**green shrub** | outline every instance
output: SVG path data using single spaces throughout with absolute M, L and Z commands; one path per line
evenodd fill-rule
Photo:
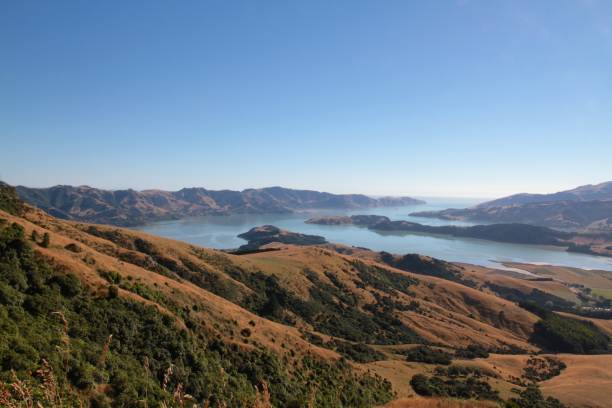
M 1 181 L 0 182 L 0 209 L 9 213 L 13 215 L 21 215 L 24 210 L 24 206 L 19 198 L 15 188 Z
M 533 356 L 529 358 L 523 372 L 523 377 L 531 381 L 536 382 L 545 381 L 561 374 L 561 371 L 566 368 L 566 364 L 557 358 L 555 357 L 542 357 L 542 358 Z
M 417 394 L 425 396 L 447 397 L 465 399 L 478 399 L 499 401 L 500 399 L 497 391 L 492 389 L 488 382 L 472 377 L 461 379 L 452 378 L 446 380 L 436 376 L 428 377 L 422 374 L 416 374 L 411 378 L 410 385 Z
M 473 344 L 469 344 L 466 348 L 462 349 L 457 349 L 455 352 L 455 357 L 459 358 L 470 359 L 481 358 L 485 358 L 489 357 L 489 352 L 483 347 L 479 345 Z
M 71 244 L 67 244 L 64 248 L 69 251 L 76 253 L 80 253 L 82 250 L 78 245 L 74 243 L 69 243 Z
M 42 242 L 41 240 L 40 246 L 45 247 L 43 248 L 48 248 L 50 244 L 50 237 L 49 233 L 45 232 L 43 235 Z
M 441 350 L 434 349 L 430 347 L 424 346 L 420 346 L 415 348 L 410 349 L 404 352 L 407 361 L 416 362 L 420 362 L 430 364 L 436 364 L 447 365 L 451 364 L 452 358 L 451 354 Z
M 537 322 L 534 326 L 534 331 L 531 337 L 532 342 L 546 350 L 553 352 L 583 354 L 591 354 L 610 353 L 610 339 L 591 322 L 578 320 L 558 315 L 552 312 L 543 319 Z
M 512 398 L 506 402 L 506 408 L 565 408 L 565 406 L 558 400 L 552 397 L 549 397 L 545 399 L 537 385 L 531 384 L 526 387 L 523 391 L 521 391 L 518 398 Z

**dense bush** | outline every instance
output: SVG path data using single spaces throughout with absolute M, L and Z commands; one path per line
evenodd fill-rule
M 595 326 L 592 322 L 577 320 L 552 313 L 534 325 L 534 331 L 531 338 L 533 342 L 547 351 L 556 352 L 582 354 L 597 354 L 610 352 L 610 339 Z
M 428 377 L 422 374 L 416 374 L 411 379 L 410 384 L 415 392 L 420 395 L 426 396 L 447 397 L 466 399 L 481 399 L 498 401 L 499 397 L 498 392 L 491 387 L 487 382 L 471 376 L 465 379 L 451 378 L 446 380 L 436 376 Z
M 528 386 L 522 391 L 520 393 L 518 398 L 512 398 L 504 404 L 506 408 L 565 408 L 565 406 L 558 400 L 552 397 L 544 398 L 538 386 L 533 384 Z
M 20 225 L 0 225 L 0 388 L 11 391 L 2 384 L 16 381 L 11 371 L 33 390 L 42 390 L 38 385 L 52 377 L 63 396 L 63 406 L 159 406 L 162 401 L 171 401 L 174 394 L 190 394 L 197 401 L 209 401 L 211 406 L 241 406 L 255 398 L 255 386 L 265 382 L 269 387 L 272 403 L 277 406 L 303 406 L 313 396 L 315 406 L 334 406 L 357 407 L 383 404 L 392 398 L 390 384 L 379 377 L 355 374 L 344 362 L 330 363 L 306 355 L 289 363 L 257 346 L 249 351 L 232 344 L 225 343 L 201 328 L 194 331 L 180 329 L 173 317 L 161 313 L 154 307 L 120 297 L 116 291 L 110 296 L 96 297 L 84 288 L 74 276 L 57 271 L 31 249 Z M 45 406 L 50 406 L 41 391 L 36 391 L 33 398 Z
M 67 244 L 64 248 L 69 251 L 76 253 L 80 253 L 82 250 L 78 245 L 74 243 L 69 243 L 71 244 Z
M 435 371 L 436 375 L 441 376 L 453 378 L 460 377 L 474 376 L 475 377 L 496 377 L 498 376 L 495 372 L 485 368 L 474 366 L 470 366 L 453 364 L 447 367 L 436 367 Z
M 489 352 L 483 347 L 479 345 L 474 344 L 469 344 L 466 348 L 460 349 L 455 350 L 455 357 L 460 358 L 466 359 L 485 358 L 489 357 Z
M 17 194 L 15 188 L 1 181 L 0 182 L 0 209 L 14 215 L 19 215 L 23 212 L 24 208 L 23 203 L 19 199 Z
M 533 356 L 529 358 L 523 372 L 523 377 L 531 381 L 536 382 L 545 381 L 561 374 L 561 371 L 566 368 L 566 364 L 557 358 L 553 357 L 544 357 L 542 358 Z
M 526 303 L 528 302 L 539 305 L 549 305 L 546 309 L 555 310 L 572 310 L 575 305 L 574 303 L 559 297 L 540 290 L 536 288 L 526 293 L 518 289 L 503 286 L 488 282 L 487 286 L 499 296 L 508 300 L 519 303 Z
M 352 343 L 336 339 L 322 345 L 325 347 L 331 348 L 350 360 L 361 363 L 365 363 L 374 361 L 383 360 L 385 356 L 371 347 L 361 343 Z
M 524 302 L 519 305 L 537 315 L 541 318 L 534 326 L 534 331 L 530 339 L 533 343 L 550 352 L 560 352 L 580 354 L 600 354 L 612 352 L 610 345 L 610 338 L 591 322 L 583 320 L 579 320 L 557 314 L 548 310 L 543 307 L 531 302 Z
M 430 364 L 434 364 L 449 365 L 452 360 L 452 355 L 444 351 L 425 346 L 420 346 L 415 348 L 410 349 L 404 352 L 407 361 L 416 362 L 420 362 Z

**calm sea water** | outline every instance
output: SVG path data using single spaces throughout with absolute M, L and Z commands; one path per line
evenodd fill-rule
M 550 247 L 501 243 L 475 239 L 450 237 L 412 233 L 382 233 L 351 225 L 333 226 L 306 224 L 304 221 L 313 216 L 326 215 L 378 214 L 387 216 L 393 220 L 407 220 L 432 225 L 473 225 L 467 222 L 451 222 L 443 220 L 413 217 L 407 214 L 416 211 L 437 210 L 449 208 L 465 208 L 483 201 L 479 199 L 459 199 L 425 198 L 427 204 L 423 205 L 348 211 L 312 211 L 289 214 L 238 214 L 226 216 L 208 216 L 187 218 L 179 220 L 156 222 L 137 228 L 148 233 L 188 242 L 202 246 L 223 249 L 236 248 L 246 242 L 236 236 L 252 227 L 269 224 L 291 231 L 324 236 L 328 241 L 395 253 L 417 253 L 450 261 L 463 262 L 486 266 L 500 267 L 500 263 L 506 261 L 560 265 L 591 269 L 599 269 L 612 271 L 612 258 L 573 253 L 568 253 L 561 249 Z

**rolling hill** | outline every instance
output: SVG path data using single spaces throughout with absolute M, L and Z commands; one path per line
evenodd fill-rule
M 134 226 L 150 221 L 205 215 L 224 215 L 234 213 L 280 213 L 311 209 L 350 209 L 419 204 L 424 202 L 408 197 L 390 197 L 374 198 L 358 194 L 346 194 L 342 195 L 306 190 L 298 190 L 276 187 L 238 191 L 224 190 L 217 191 L 200 188 L 185 188 L 178 191 L 147 190 L 143 191 L 127 190 L 105 190 L 84 186 L 58 186 L 48 188 L 30 188 L 22 186 L 15 187 L 21 199 L 59 218 L 79 221 L 126 226 Z

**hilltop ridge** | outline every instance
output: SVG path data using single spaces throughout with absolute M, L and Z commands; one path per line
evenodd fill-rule
M 279 187 L 273 187 L 238 191 L 226 190 L 211 190 L 196 187 L 183 189 L 176 191 L 150 190 L 137 191 L 132 189 L 122 190 L 106 190 L 85 186 L 60 185 L 47 188 L 31 188 L 23 186 L 16 186 L 17 192 L 22 200 L 45 211 L 54 216 L 64 219 L 124 226 L 133 226 L 156 220 L 177 219 L 189 216 L 214 215 L 225 215 L 235 213 L 285 213 L 302 210 L 317 209 L 351 209 L 420 204 L 425 202 L 409 197 L 388 197 L 374 198 L 360 194 L 336 194 L 307 190 L 298 190 Z
M 612 181 L 591 185 L 584 185 L 571 189 L 549 194 L 540 194 L 520 193 L 482 203 L 476 206 L 476 208 L 482 208 L 503 206 L 510 205 L 519 205 L 531 203 L 566 201 L 603 201 L 612 200 Z

